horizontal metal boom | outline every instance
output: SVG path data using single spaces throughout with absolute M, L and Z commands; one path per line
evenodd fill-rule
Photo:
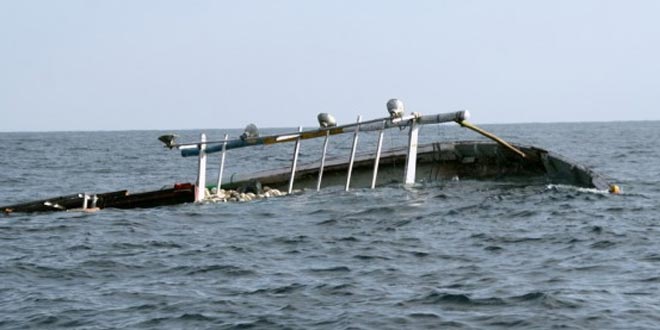
M 468 118 L 470 114 L 465 110 L 456 112 L 441 114 L 421 116 L 417 115 L 410 115 L 399 118 L 392 118 L 388 117 L 328 128 L 323 128 L 300 132 L 296 132 L 272 135 L 268 136 L 242 139 L 235 139 L 226 141 L 226 150 L 234 149 L 258 145 L 264 145 L 287 142 L 294 142 L 299 138 L 302 140 L 324 137 L 328 134 L 333 135 L 354 132 L 357 125 L 360 131 L 373 131 L 409 125 L 411 120 L 416 120 L 420 124 L 436 124 L 448 122 L 459 122 Z M 180 148 L 183 157 L 197 156 L 200 153 L 198 147 L 194 147 L 197 143 L 187 143 L 182 145 L 189 145 L 193 146 Z M 222 151 L 224 141 L 219 141 L 221 143 L 214 142 L 211 146 L 208 142 L 205 153 L 213 153 Z

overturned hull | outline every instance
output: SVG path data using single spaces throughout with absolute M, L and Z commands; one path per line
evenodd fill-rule
M 531 146 L 514 145 L 527 155 L 523 158 L 498 144 L 489 142 L 459 141 L 455 142 L 439 142 L 418 146 L 416 177 L 418 181 L 426 182 L 458 178 L 506 181 L 509 178 L 526 178 L 535 179 L 542 178 L 548 183 L 571 185 L 602 190 L 610 190 L 611 184 L 608 179 L 587 168 L 551 152 Z M 177 184 L 172 188 L 132 194 L 126 191 L 121 191 L 91 195 L 77 194 L 19 204 L 0 207 L 4 213 L 60 211 L 88 208 L 119 208 L 124 209 L 153 207 L 194 202 L 195 198 L 195 187 L 191 184 Z M 246 174 L 234 174 L 224 179 L 222 189 L 239 189 L 257 181 L 264 186 L 285 190 L 289 184 L 291 169 L 287 167 Z M 385 151 L 381 155 L 376 185 L 403 183 L 407 148 L 397 148 Z M 333 158 L 326 160 L 321 187 L 342 186 L 346 184 L 349 162 L 347 158 Z M 354 188 L 369 187 L 371 183 L 375 159 L 375 154 L 361 154 L 355 158 L 350 186 Z M 320 163 L 298 165 L 294 180 L 296 189 L 316 189 Z M 93 205 L 89 205 L 91 196 L 95 197 Z
M 514 145 L 527 155 L 524 159 L 496 143 L 475 141 L 460 141 L 456 142 L 439 142 L 418 146 L 416 181 L 432 181 L 453 179 L 457 177 L 462 179 L 506 180 L 511 177 L 544 178 L 549 183 L 574 185 L 581 187 L 608 190 L 611 184 L 608 179 L 587 168 L 549 151 L 531 146 Z M 290 179 L 290 167 L 242 175 L 238 174 L 232 175 L 223 187 L 227 189 L 236 189 L 253 181 L 258 181 L 265 185 L 284 190 Z M 403 182 L 407 148 L 397 148 L 384 152 L 381 156 L 377 180 L 378 185 L 397 183 Z M 354 163 L 351 187 L 370 187 L 374 167 L 374 154 L 363 154 L 357 156 Z M 326 161 L 321 188 L 346 184 L 348 158 L 334 158 Z M 316 188 L 320 163 L 313 163 L 297 167 L 295 179 L 295 189 Z

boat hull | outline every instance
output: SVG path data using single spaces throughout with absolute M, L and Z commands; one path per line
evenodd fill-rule
M 536 182 L 540 179 L 547 183 L 572 185 L 580 187 L 608 190 L 611 185 L 610 180 L 587 168 L 564 157 L 537 147 L 521 145 L 513 145 L 525 153 L 525 158 L 494 142 L 470 141 L 457 141 L 453 142 L 438 142 L 418 146 L 416 174 L 416 181 L 423 182 L 461 179 L 493 180 L 504 181 L 515 178 L 528 178 Z M 173 188 L 133 194 L 123 191 L 97 194 L 96 208 L 145 208 L 194 202 L 194 188 L 193 184 L 176 184 Z M 222 189 L 240 189 L 257 181 L 263 186 L 284 190 L 288 188 L 291 172 L 289 167 L 275 169 L 246 174 L 233 174 L 223 179 Z M 18 212 L 41 212 L 80 209 L 84 202 L 82 194 L 77 194 L 25 203 L 0 207 L 0 211 L 7 213 Z M 380 159 L 377 181 L 377 186 L 403 183 L 407 148 L 395 148 L 383 152 Z M 350 187 L 355 188 L 370 187 L 374 169 L 375 153 L 364 153 L 356 156 L 351 177 Z M 326 159 L 321 188 L 345 185 L 349 163 L 347 156 Z M 320 162 L 298 165 L 294 180 L 294 189 L 316 189 Z
M 496 143 L 476 141 L 460 141 L 458 142 L 439 142 L 418 146 L 416 180 L 425 182 L 456 179 L 503 180 L 514 177 L 543 178 L 549 183 L 574 185 L 581 187 L 607 190 L 610 184 L 608 179 L 566 158 L 543 149 L 531 146 L 514 145 L 526 154 L 525 159 Z M 288 185 L 290 174 L 290 167 L 247 174 L 233 174 L 223 184 L 224 189 L 236 189 L 253 181 L 259 181 L 262 185 L 284 190 Z M 382 153 L 378 170 L 377 185 L 403 183 L 406 154 L 406 148 L 397 148 Z M 334 158 L 326 160 L 321 188 L 345 185 L 347 176 L 348 158 Z M 369 187 L 371 183 L 375 156 L 371 154 L 356 155 L 350 187 Z M 309 189 L 316 188 L 320 163 L 312 163 L 299 166 L 296 171 L 294 189 Z

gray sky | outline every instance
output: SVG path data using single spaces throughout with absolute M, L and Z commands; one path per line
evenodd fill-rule
M 262 127 L 316 126 L 316 113 L 329 111 L 342 123 L 353 122 L 359 113 L 366 119 L 386 116 L 385 102 L 396 96 L 404 101 L 408 110 L 427 114 L 469 109 L 474 123 L 646 120 L 660 120 L 660 0 L 461 1 L 308 1 L 169 1 L 155 0 L 59 1 L 0 0 L 0 131 L 167 129 L 204 128 L 241 128 L 251 121 Z

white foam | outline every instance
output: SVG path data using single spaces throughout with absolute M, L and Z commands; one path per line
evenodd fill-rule
M 546 186 L 546 190 L 572 191 L 575 191 L 583 193 L 587 193 L 604 195 L 608 195 L 610 194 L 608 190 L 601 190 L 594 188 L 587 188 L 574 186 L 570 185 L 556 184 L 550 184 Z

